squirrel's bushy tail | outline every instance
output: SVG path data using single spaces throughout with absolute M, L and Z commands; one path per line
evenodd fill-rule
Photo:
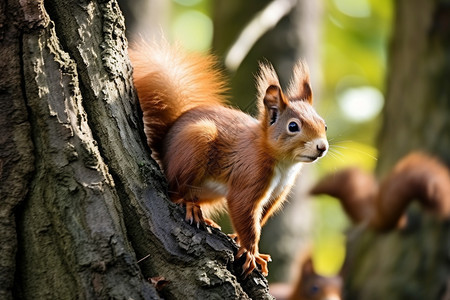
M 140 43 L 132 46 L 129 53 L 134 70 L 133 76 L 143 114 L 144 125 L 148 143 L 157 159 L 161 157 L 162 142 L 168 131 L 178 117 L 186 111 L 198 106 L 222 104 L 226 102 L 224 94 L 226 90 L 224 77 L 217 67 L 216 60 L 211 56 L 185 52 L 177 46 L 171 46 L 165 41 L 158 43 Z
M 441 162 L 436 158 L 430 156 L 419 152 L 413 152 L 399 161 L 387 177 L 381 182 L 377 201 L 376 214 L 377 219 L 372 220 L 373 225 L 379 229 L 384 230 L 394 227 L 398 220 L 412 200 L 418 199 L 423 207 L 433 212 L 438 216 L 447 220 L 450 216 L 450 176 L 449 169 Z

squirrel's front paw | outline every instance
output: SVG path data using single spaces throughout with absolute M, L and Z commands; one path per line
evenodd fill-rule
M 245 248 L 241 246 L 235 258 L 239 258 L 245 253 L 246 260 L 245 261 L 242 268 L 243 269 L 242 274 L 245 278 L 246 277 L 256 268 L 256 263 L 260 265 L 261 269 L 261 273 L 265 276 L 269 275 L 268 274 L 268 270 L 267 263 L 272 261 L 270 255 L 266 254 L 262 254 L 257 251 L 253 253 L 249 251 Z
M 219 225 L 212 220 L 204 217 L 201 208 L 201 206 L 193 202 L 186 202 L 186 214 L 185 218 L 187 222 L 191 224 L 195 223 L 198 229 L 200 226 L 210 225 L 209 226 L 216 228 L 220 230 L 221 228 Z
M 237 233 L 231 233 L 233 234 L 228 234 L 228 238 L 229 237 L 239 246 L 240 246 L 239 237 Z

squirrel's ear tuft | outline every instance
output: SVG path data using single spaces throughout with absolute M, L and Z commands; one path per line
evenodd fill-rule
M 264 105 L 264 114 L 265 122 L 271 125 L 277 121 L 279 113 L 286 108 L 286 101 L 284 96 L 279 86 L 271 85 L 267 88 L 263 101 Z
M 286 100 L 279 86 L 271 85 L 267 88 L 265 95 L 263 99 L 263 103 L 266 108 L 271 107 L 276 107 L 280 110 L 284 110 L 286 106 Z
M 268 118 L 271 124 L 276 121 L 277 116 L 280 111 L 285 109 L 287 101 L 282 91 L 280 86 L 278 77 L 273 67 L 268 61 L 259 64 L 259 72 L 257 76 L 258 102 L 258 106 L 259 114 L 260 118 Z
M 310 83 L 309 74 L 309 69 L 305 61 L 302 60 L 298 61 L 293 70 L 293 77 L 289 86 L 288 92 L 288 96 L 291 101 L 299 100 L 303 101 L 307 101 L 308 103 L 312 105 L 313 99 L 312 91 Z
M 302 271 L 301 274 L 306 276 L 316 274 L 316 273 L 312 259 L 312 257 L 308 257 L 303 263 L 302 267 Z

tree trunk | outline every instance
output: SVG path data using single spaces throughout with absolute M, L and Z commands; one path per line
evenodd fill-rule
M 2 203 L 0 210 L 0 298 L 39 299 L 130 299 L 180 299 L 184 297 L 190 299 L 271 299 L 265 279 L 256 271 L 245 279 L 234 275 L 241 273 L 241 261 L 233 261 L 237 247 L 227 236 L 215 230 L 211 233 L 191 227 L 185 222 L 183 209 L 167 201 L 165 180 L 156 163 L 151 159 L 146 145 L 131 76 L 132 70 L 128 59 L 124 22 L 116 1 L 50 1 L 41 1 L 10 1 L 1 4 L 0 27 L 2 73 L 0 77 L 0 188 Z M 153 278 L 154 285 L 150 284 L 148 278 Z
M 395 3 L 397 11 L 394 34 L 390 51 L 390 69 L 383 126 L 379 136 L 380 159 L 378 163 L 378 173 L 383 174 L 400 158 L 413 149 L 420 149 L 440 156 L 450 166 L 450 87 L 449 83 L 450 73 L 450 58 L 449 49 L 450 27 L 448 19 L 450 15 L 450 6 L 447 1 L 417 1 L 413 4 L 407 1 L 399 1 Z
M 450 7 L 447 1 L 403 1 L 396 1 L 396 22 L 390 52 L 390 65 L 384 120 L 379 140 L 380 149 L 378 167 L 378 174 L 383 175 L 389 171 L 397 160 L 410 151 L 420 149 L 437 156 L 450 165 L 450 81 L 450 29 L 449 25 Z M 450 225 L 448 221 L 443 222 L 413 206 L 408 212 L 408 226 L 405 230 L 382 234 L 377 234 L 367 231 L 359 232 L 355 230 L 351 233 L 348 245 L 348 262 L 346 276 L 346 299 L 449 299 L 450 291 L 450 266 L 448 256 L 450 252 Z

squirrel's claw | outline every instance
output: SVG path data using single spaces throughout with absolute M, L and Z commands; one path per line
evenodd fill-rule
M 259 254 L 254 256 L 257 263 L 261 266 L 261 271 L 264 276 L 267 276 L 268 274 L 268 268 L 267 263 L 272 261 L 270 255 L 262 254 L 257 253 Z
M 240 274 L 244 276 L 244 278 L 248 276 L 256 267 L 256 263 L 255 258 L 253 255 L 248 252 L 246 252 L 246 260 L 242 267 L 243 272 Z
M 268 274 L 268 268 L 267 263 L 272 261 L 270 255 L 264 254 L 260 254 L 259 252 L 253 253 L 249 251 L 242 247 L 241 246 L 236 256 L 236 258 L 240 258 L 245 252 L 246 258 L 246 259 L 242 267 L 243 270 L 241 275 L 243 275 L 245 279 L 256 267 L 256 263 L 260 265 L 261 269 L 261 273 L 265 276 L 269 275 Z
M 267 262 L 272 262 L 271 256 L 267 254 L 258 254 L 258 258 L 263 260 Z M 257 261 L 259 264 L 258 260 Z
M 186 210 L 185 221 L 189 223 L 191 226 L 193 223 L 194 219 L 193 215 L 192 210 L 188 204 L 186 204 Z
M 221 230 L 221 226 L 217 224 L 217 223 L 212 220 L 208 218 L 204 218 L 204 223 L 207 225 L 215 228 Z

